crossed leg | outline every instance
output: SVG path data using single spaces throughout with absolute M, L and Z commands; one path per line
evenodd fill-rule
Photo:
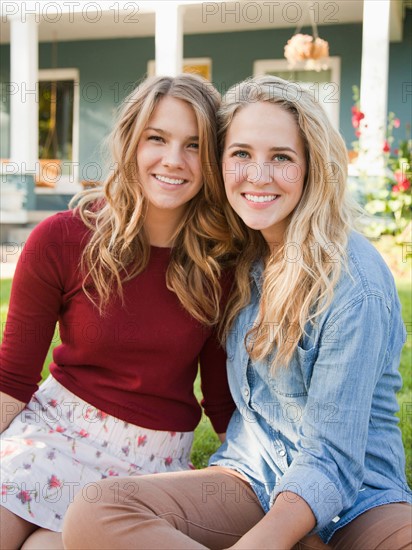
M 63 534 L 65 548 L 74 550 L 95 549 L 194 550 L 206 549 L 215 550 L 230 547 L 263 518 L 264 513 L 255 494 L 241 475 L 229 469 L 217 467 L 210 467 L 203 470 L 137 477 L 105 479 L 97 485 L 99 493 L 94 502 L 87 502 L 81 494 L 76 496 L 66 515 Z M 304 537 L 292 550 L 405 550 L 412 547 L 411 505 L 406 503 L 395 503 L 374 508 L 359 516 L 349 524 L 336 532 L 329 543 L 325 545 L 317 535 Z M 272 548 L 277 548 L 275 539 Z

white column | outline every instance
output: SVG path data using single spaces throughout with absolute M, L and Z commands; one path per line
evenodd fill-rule
M 19 173 L 34 172 L 38 159 L 38 108 L 39 100 L 38 77 L 38 28 L 35 14 L 25 15 L 24 22 L 21 17 L 13 16 L 10 20 L 10 50 L 11 60 L 10 79 L 11 83 L 10 108 L 11 129 L 10 152 L 11 161 L 17 164 Z
M 183 17 L 184 7 L 177 2 L 171 1 L 165 2 L 158 2 L 156 7 L 155 44 L 155 53 L 156 75 L 162 75 L 175 76 L 183 71 Z
M 360 139 L 360 145 L 361 151 L 366 151 L 359 157 L 359 168 L 365 170 L 371 175 L 382 175 L 384 160 L 382 149 L 385 137 L 385 132 L 387 117 L 388 78 L 389 60 L 389 34 L 390 0 L 364 0 L 361 78 L 360 96 L 361 110 L 365 115 L 365 122 L 368 126 L 363 129 Z

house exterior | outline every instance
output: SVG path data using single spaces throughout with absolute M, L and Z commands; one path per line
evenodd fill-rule
M 251 75 L 272 72 L 306 83 L 323 104 L 334 123 L 341 130 L 349 151 L 355 135 L 351 123 L 352 85 L 361 89 L 361 107 L 371 123 L 365 137 L 369 157 L 363 160 L 373 174 L 382 168 L 382 146 L 387 113 L 393 111 L 402 122 L 411 121 L 412 87 L 412 2 L 402 0 L 268 1 L 208 2 L 201 1 L 79 2 L 12 2 L 3 0 L 1 10 L 0 78 L 2 95 L 0 117 L 1 199 L 0 221 L 3 228 L 2 242 L 9 240 L 8 228 L 38 221 L 53 211 L 64 209 L 73 194 L 85 186 L 101 182 L 111 167 L 105 161 L 102 145 L 112 126 L 116 110 L 126 95 L 149 73 L 175 74 L 185 67 L 203 72 L 223 94 L 234 83 Z M 303 67 L 292 74 L 283 55 L 284 46 L 296 31 L 311 34 L 315 25 L 320 37 L 329 42 L 330 58 L 325 70 L 309 72 Z

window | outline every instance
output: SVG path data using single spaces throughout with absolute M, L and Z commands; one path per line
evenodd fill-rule
M 263 75 L 272 75 L 280 77 L 290 81 L 298 83 L 313 93 L 315 98 L 322 106 L 328 115 L 335 128 L 339 128 L 340 79 L 340 57 L 330 57 L 328 61 L 328 69 L 318 71 L 299 68 L 299 70 L 289 69 L 287 60 L 259 60 L 254 62 L 254 76 Z
M 44 163 L 45 159 L 54 161 L 48 163 L 48 169 L 43 171 L 44 179 L 47 183 L 47 175 L 51 183 L 63 180 L 77 183 L 79 160 L 79 81 L 78 70 L 74 69 L 39 70 L 39 162 Z M 53 167 L 59 167 L 54 178 L 49 175 L 53 173 Z

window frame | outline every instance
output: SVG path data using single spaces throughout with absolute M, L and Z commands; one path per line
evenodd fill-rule
M 72 137 L 72 159 L 71 161 L 73 165 L 72 174 L 70 177 L 70 183 L 76 184 L 79 180 L 79 133 L 80 111 L 80 97 L 79 74 L 79 70 L 75 68 L 57 68 L 55 69 L 40 69 L 38 72 L 38 79 L 39 83 L 45 81 L 56 81 L 69 80 L 73 81 L 74 90 L 73 91 L 73 114 Z
M 207 68 L 208 78 L 211 82 L 212 76 L 212 59 L 207 57 L 202 57 L 200 58 L 184 58 L 182 64 L 183 66 L 188 65 L 202 65 Z M 149 77 L 155 75 L 155 60 L 149 60 L 147 64 L 147 74 Z
M 331 70 L 331 78 L 330 83 L 336 84 L 337 88 L 338 99 L 335 101 L 331 101 L 331 107 L 329 113 L 331 121 L 335 128 L 339 130 L 340 112 L 340 105 L 341 73 L 341 58 L 338 56 L 330 56 L 325 64 L 327 65 L 327 69 Z M 292 70 L 289 65 L 287 59 L 272 59 L 270 60 L 255 60 L 253 66 L 253 71 L 254 77 L 261 76 L 273 71 L 285 71 Z M 303 64 L 296 67 L 295 69 L 301 71 L 311 71 L 314 69 L 306 69 Z M 320 83 L 325 84 L 329 83 Z

